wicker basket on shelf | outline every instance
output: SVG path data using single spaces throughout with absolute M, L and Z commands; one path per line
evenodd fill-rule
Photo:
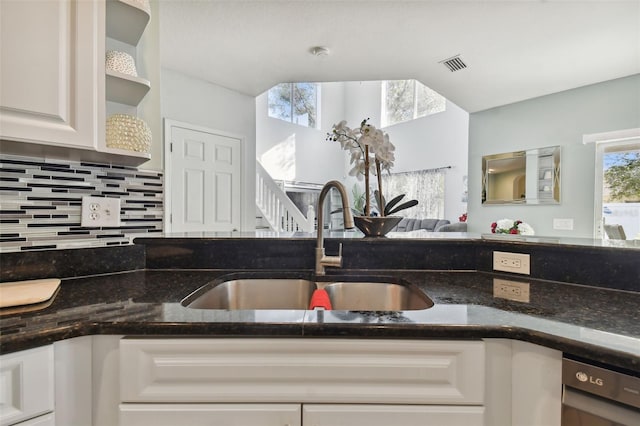
M 105 66 L 107 70 L 109 70 L 136 77 L 138 76 L 137 71 L 135 64 L 134 58 L 130 55 L 128 53 L 114 50 L 110 50 L 106 52 Z
M 147 124 L 142 120 L 134 116 L 125 114 L 114 114 L 107 119 L 106 128 L 106 144 L 108 148 L 120 149 L 150 154 L 152 136 L 151 131 Z

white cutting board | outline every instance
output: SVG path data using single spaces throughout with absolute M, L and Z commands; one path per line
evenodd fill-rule
M 56 292 L 60 284 L 60 279 L 53 278 L 49 279 L 43 279 L 0 283 L 0 308 L 33 304 L 43 302 L 49 300 Z

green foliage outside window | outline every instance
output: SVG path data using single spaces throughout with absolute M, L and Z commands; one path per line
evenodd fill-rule
M 384 127 L 422 117 L 446 110 L 446 99 L 436 92 L 416 80 L 393 80 L 391 81 L 385 81 L 383 85 L 383 102 L 382 125 Z
M 269 116 L 293 123 L 308 127 L 314 128 L 318 128 L 317 111 L 318 89 L 316 83 L 283 83 L 275 86 L 268 91 L 268 104 Z
M 618 157 L 613 160 L 613 164 L 605 170 L 604 177 L 610 191 L 611 200 L 620 201 L 625 201 L 640 202 L 640 152 L 627 152 L 623 154 L 613 154 Z

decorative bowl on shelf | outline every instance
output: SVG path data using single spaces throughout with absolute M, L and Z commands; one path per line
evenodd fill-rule
M 106 126 L 106 144 L 108 148 L 114 148 L 150 154 L 152 136 L 151 131 L 147 124 L 142 120 L 132 115 L 120 114 L 114 114 L 107 119 Z
M 402 220 L 402 216 L 354 216 L 354 225 L 367 237 L 383 237 L 397 225 Z
M 129 53 L 114 50 L 110 50 L 106 52 L 105 65 L 106 69 L 128 75 L 138 77 L 134 59 Z

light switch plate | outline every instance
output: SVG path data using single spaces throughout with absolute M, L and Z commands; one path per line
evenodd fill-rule
M 574 222 L 572 218 L 554 218 L 553 221 L 553 229 L 556 230 L 573 230 L 574 228 Z
M 81 222 L 81 227 L 120 227 L 120 198 L 114 198 L 83 196 L 82 199 Z

